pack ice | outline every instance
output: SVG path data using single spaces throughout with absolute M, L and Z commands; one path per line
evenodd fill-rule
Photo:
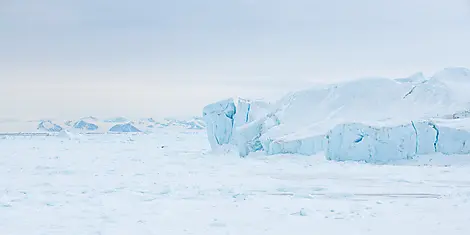
M 434 153 L 451 154 L 470 154 L 470 148 L 467 144 L 470 140 L 470 94 L 470 70 L 463 68 L 447 68 L 430 77 L 425 77 L 421 72 L 406 78 L 393 79 L 383 78 L 367 78 L 336 84 L 316 86 L 305 90 L 294 92 L 273 103 L 243 99 L 239 99 L 236 105 L 234 100 L 230 99 L 207 105 L 203 110 L 209 141 L 213 150 L 222 145 L 231 144 L 236 146 L 241 156 L 247 156 L 250 152 L 263 151 L 268 155 L 288 153 L 310 155 L 324 152 L 327 159 L 341 161 L 350 160 L 372 162 L 385 162 L 404 159 L 411 159 L 416 156 Z

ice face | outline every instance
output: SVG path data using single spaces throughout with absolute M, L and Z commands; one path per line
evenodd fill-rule
M 217 149 L 217 147 L 223 145 L 231 143 L 234 130 L 234 117 L 236 113 L 236 107 L 232 98 L 227 100 L 223 100 L 216 103 L 210 104 L 204 107 L 203 112 L 203 118 L 207 126 L 207 131 L 208 139 L 213 150 Z
M 356 123 L 341 124 L 332 129 L 328 134 L 328 142 L 325 154 L 328 159 L 340 161 L 361 161 L 379 163 L 385 163 L 396 160 L 411 159 L 418 155 L 424 155 L 433 153 L 452 154 L 466 154 L 470 153 L 470 148 L 467 144 L 470 140 L 470 131 L 427 121 L 412 121 L 408 124 L 388 126 L 372 126 L 364 124 Z M 453 123 L 459 122 L 458 120 Z

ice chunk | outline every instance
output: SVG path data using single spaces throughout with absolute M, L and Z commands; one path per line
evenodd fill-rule
M 141 132 L 140 130 L 135 127 L 130 123 L 125 123 L 127 124 L 117 124 L 110 128 L 109 132 Z
M 236 113 L 236 108 L 233 99 L 226 99 L 228 100 L 223 100 L 216 103 L 210 104 L 204 107 L 203 112 L 203 118 L 207 126 L 207 132 L 210 145 L 214 151 L 218 146 L 231 143 L 234 130 L 234 117 Z

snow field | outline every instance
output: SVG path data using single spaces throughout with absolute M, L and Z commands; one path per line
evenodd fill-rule
M 327 161 L 321 154 L 313 156 L 285 155 L 267 156 L 260 153 L 251 154 L 249 158 L 239 158 L 236 153 L 212 155 L 205 131 L 188 131 L 162 130 L 159 134 L 113 135 L 84 135 L 77 139 L 66 139 L 55 136 L 17 137 L 0 137 L 0 171 L 3 175 L 0 181 L 0 234 L 12 235 L 33 234 L 258 234 L 450 234 L 466 234 L 470 229 L 470 163 L 467 156 L 455 156 L 449 161 L 448 156 L 436 155 L 400 162 L 393 165 L 380 165 Z M 450 167 L 442 166 L 451 163 Z

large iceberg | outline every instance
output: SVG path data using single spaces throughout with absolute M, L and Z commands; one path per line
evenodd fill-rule
M 463 68 L 448 68 L 427 79 L 421 72 L 406 78 L 395 79 L 379 78 L 369 78 L 329 85 L 318 86 L 289 94 L 278 101 L 257 109 L 252 101 L 239 99 L 236 108 L 232 100 L 230 107 L 236 111 L 235 116 L 227 121 L 230 125 L 223 125 L 222 119 L 206 118 L 209 136 L 215 133 L 211 129 L 215 125 L 227 131 L 225 137 L 230 136 L 232 140 L 224 142 L 236 145 L 241 156 L 247 156 L 250 152 L 263 151 L 267 154 L 289 153 L 310 155 L 322 152 L 331 160 L 356 160 L 372 162 L 385 162 L 400 159 L 409 159 L 417 155 L 438 152 L 446 154 L 466 153 L 468 132 L 465 128 L 455 127 L 456 123 L 465 123 L 470 111 L 470 98 L 467 94 L 470 89 L 470 70 Z M 227 106 L 223 101 L 221 104 L 209 107 Z M 454 123 L 450 125 L 445 120 L 450 120 Z

